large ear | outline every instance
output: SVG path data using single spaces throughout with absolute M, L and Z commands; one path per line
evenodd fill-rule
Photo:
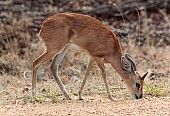
M 131 65 L 130 61 L 129 61 L 124 57 L 126 56 L 122 56 L 121 59 L 121 67 L 123 70 L 128 72 L 131 73 Z
M 141 78 L 141 80 L 144 80 L 148 73 L 147 71 Z
M 125 53 L 125 57 L 129 62 L 130 60 L 131 65 L 131 69 L 133 73 L 136 71 L 137 71 L 136 64 L 131 56 L 127 53 Z

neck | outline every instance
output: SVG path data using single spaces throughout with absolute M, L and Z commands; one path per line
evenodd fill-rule
M 130 75 L 126 72 L 122 70 L 121 65 L 121 58 L 123 55 L 122 48 L 119 41 L 118 40 L 115 34 L 113 32 L 112 34 L 115 44 L 114 53 L 115 53 L 113 57 L 113 59 L 110 59 L 110 63 L 112 66 L 122 78 L 123 79 L 127 79 L 129 76 Z
M 116 55 L 112 58 L 115 58 L 111 60 L 113 61 L 109 63 L 112 65 L 112 66 L 121 77 L 123 80 L 128 78 L 129 76 L 129 74 L 125 71 L 122 69 L 121 64 L 121 58 L 122 54 L 118 55 Z

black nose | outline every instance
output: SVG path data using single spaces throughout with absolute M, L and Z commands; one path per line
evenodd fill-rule
M 139 96 L 138 97 L 135 93 L 135 99 L 141 99 L 143 95 L 142 94 Z

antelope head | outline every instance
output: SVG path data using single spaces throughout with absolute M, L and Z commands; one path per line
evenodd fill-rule
M 143 94 L 143 88 L 144 80 L 146 76 L 149 73 L 147 72 L 142 76 L 141 76 L 138 74 L 135 62 L 134 62 L 132 57 L 128 54 L 126 53 L 125 55 L 121 57 L 121 66 L 124 72 L 125 71 L 127 74 L 128 72 L 128 79 L 127 77 L 125 78 L 124 79 L 124 80 L 126 83 L 132 95 L 135 99 L 139 99 L 142 98 Z

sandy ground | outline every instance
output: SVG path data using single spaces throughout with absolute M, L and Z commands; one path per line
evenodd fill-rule
M 170 97 L 152 98 L 145 98 L 141 100 L 120 100 L 110 101 L 109 99 L 101 97 L 102 96 L 89 96 L 91 97 L 86 97 L 85 100 L 75 100 L 77 99 L 69 100 L 63 100 L 62 102 L 51 104 L 53 103 L 38 103 L 32 104 L 34 103 L 29 103 L 21 105 L 22 104 L 11 104 L 13 105 L 0 106 L 0 116 L 51 116 L 64 116 L 68 115 L 75 116 L 111 116 L 109 115 L 118 116 L 126 116 L 124 115 L 133 116 L 170 116 Z

